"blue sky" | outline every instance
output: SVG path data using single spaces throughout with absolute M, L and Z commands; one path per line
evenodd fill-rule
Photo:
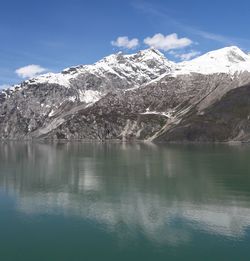
M 152 46 L 161 50 L 168 58 L 176 60 L 189 59 L 210 50 L 232 45 L 237 45 L 245 51 L 250 51 L 250 43 L 249 30 L 250 18 L 249 14 L 250 2 L 246 0 L 231 1 L 221 0 L 200 1 L 196 0 L 133 0 L 122 1 L 118 0 L 70 0 L 66 1 L 52 0 L 2 0 L 0 10 L 0 86 L 17 83 L 28 77 L 47 71 L 57 72 L 68 66 L 92 63 L 105 56 L 120 50 L 129 53 Z

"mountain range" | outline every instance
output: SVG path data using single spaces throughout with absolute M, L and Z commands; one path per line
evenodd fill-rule
M 246 142 L 250 140 L 250 56 L 235 46 L 209 52 L 193 60 L 176 63 L 167 59 L 162 53 L 155 49 L 147 49 L 134 54 L 126 55 L 120 52 L 106 57 L 92 65 L 81 65 L 68 68 L 59 73 L 48 73 L 25 81 L 8 89 L 0 90 L 0 140 L 29 140 L 33 139 L 66 140 L 139 140 L 159 142 L 226 142 L 237 141 Z

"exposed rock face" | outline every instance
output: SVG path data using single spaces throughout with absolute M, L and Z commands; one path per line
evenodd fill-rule
M 249 128 L 250 116 L 250 110 L 248 105 L 250 98 L 250 57 L 235 47 L 232 47 L 209 53 L 192 61 L 177 64 L 168 60 L 158 51 L 151 49 L 143 51 L 133 55 L 122 55 L 121 53 L 107 57 L 93 65 L 72 67 L 58 74 L 47 74 L 24 82 L 0 93 L 0 139 L 66 139 L 70 140 L 81 139 L 108 140 L 106 139 L 165 141 L 227 141 L 234 140 L 247 141 L 250 136 Z M 214 61 L 221 62 L 218 67 L 218 72 L 214 73 Z M 207 61 L 205 68 L 202 67 L 202 61 Z
M 156 141 L 191 141 L 195 142 L 204 141 L 208 142 L 233 141 L 250 141 L 250 85 L 246 85 L 246 86 L 235 89 L 228 92 L 219 100 L 205 109 L 202 113 L 198 113 L 198 108 L 194 107 L 182 120 L 179 124 L 168 129 L 156 138 Z

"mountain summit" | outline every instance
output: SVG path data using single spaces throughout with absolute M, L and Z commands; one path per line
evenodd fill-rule
M 233 74 L 236 72 L 250 71 L 250 56 L 243 52 L 242 50 L 235 46 L 232 46 L 209 52 L 201 56 L 190 61 L 184 62 L 180 64 L 181 69 L 181 73 L 189 73 L 191 72 L 205 74 L 222 73 L 226 73 Z

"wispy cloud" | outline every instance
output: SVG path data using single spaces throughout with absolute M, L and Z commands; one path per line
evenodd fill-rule
M 189 34 L 191 34 L 210 40 L 221 43 L 225 45 L 233 45 L 250 44 L 250 40 L 248 39 L 234 37 L 226 36 L 221 34 L 217 34 L 203 30 L 195 26 L 192 26 L 185 23 L 179 21 L 170 16 L 167 12 L 161 9 L 160 9 L 155 5 L 151 4 L 147 2 L 138 1 L 131 4 L 136 9 L 142 12 L 160 19 Z
M 220 35 L 221 34 L 216 34 L 204 31 L 197 28 L 186 25 L 179 23 L 179 27 L 183 30 L 187 31 L 187 32 L 201 37 L 205 39 L 211 40 L 217 42 L 227 45 L 233 45 L 238 44 L 238 41 L 236 39 L 232 39 L 226 36 Z
M 20 68 L 15 71 L 18 76 L 22 78 L 31 78 L 36 76 L 47 71 L 48 70 L 44 68 L 39 65 L 35 65 L 31 64 L 33 65 L 28 65 Z
M 129 49 L 133 49 L 137 47 L 139 44 L 139 40 L 136 38 L 130 39 L 126 36 L 122 36 L 118 37 L 115 41 L 111 41 L 111 44 L 114 46 L 121 48 Z

